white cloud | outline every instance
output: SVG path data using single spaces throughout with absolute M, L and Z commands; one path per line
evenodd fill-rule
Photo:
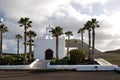
M 99 22 L 101 27 L 98 29 L 96 29 L 96 47 L 100 49 L 101 50 L 108 50 L 112 48 L 112 47 L 108 45 L 112 45 L 115 42 L 119 42 L 120 37 L 118 36 L 120 35 L 119 30 L 120 30 L 119 25 L 120 18 L 119 14 L 120 14 L 119 4 L 119 0 L 11 0 L 0 0 L 0 17 L 3 17 L 4 19 L 4 23 L 8 26 L 9 32 L 10 33 L 6 33 L 4 38 L 6 39 L 5 43 L 4 44 L 4 50 L 11 51 L 15 52 L 15 46 L 14 38 L 15 34 L 22 33 L 24 29 L 19 27 L 19 24 L 17 23 L 21 16 L 22 17 L 28 17 L 33 21 L 33 25 L 32 29 L 39 35 L 43 34 L 45 30 L 45 27 L 49 25 L 50 24 L 53 26 L 59 25 L 63 27 L 64 29 L 64 31 L 71 30 L 73 31 L 76 37 L 78 36 L 76 32 L 80 27 L 83 27 L 84 23 L 92 18 L 97 18 L 97 19 Z M 9 46 L 11 45 L 13 46 L 13 50 L 12 48 L 8 47 L 8 42 L 10 43 Z M 114 48 L 118 48 L 120 46 L 116 44 L 115 44 Z M 85 39 L 87 39 L 87 33 L 85 33 Z M 73 5 L 74 3 L 74 7 Z M 111 5 L 112 3 L 112 7 Z M 97 11 L 96 9 L 97 7 Z
M 117 12 L 113 14 L 114 15 L 109 16 L 108 20 L 110 24 L 111 23 L 113 25 L 113 29 L 112 30 L 111 29 L 112 33 L 116 34 L 120 34 L 119 32 L 120 28 L 119 25 L 120 21 L 119 23 L 120 19 L 120 14 L 119 16 L 120 12 Z
M 100 2 L 100 3 L 104 4 L 109 0 L 75 0 L 73 1 L 82 5 L 92 4 L 91 5 L 94 3 Z

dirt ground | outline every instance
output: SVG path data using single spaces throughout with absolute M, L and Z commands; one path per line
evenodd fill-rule
M 27 71 L 0 71 L 0 80 L 120 80 L 120 73 L 114 72 L 116 71 L 104 72 L 84 72 L 68 71 L 60 71 L 56 72 L 58 71 L 54 72 L 36 72 L 38 73 Z
M 118 65 L 120 68 L 120 53 L 97 53 L 99 54 L 94 54 L 94 57 L 97 58 L 102 58 L 106 60 L 115 65 Z

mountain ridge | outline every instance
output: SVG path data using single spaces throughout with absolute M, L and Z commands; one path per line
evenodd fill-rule
M 120 53 L 120 49 L 115 49 L 117 50 L 111 50 L 103 52 L 105 53 Z

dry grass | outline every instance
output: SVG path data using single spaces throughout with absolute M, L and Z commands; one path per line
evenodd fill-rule
M 102 58 L 108 61 L 113 64 L 120 66 L 120 53 L 98 53 L 100 54 L 95 54 L 94 57 L 97 58 Z

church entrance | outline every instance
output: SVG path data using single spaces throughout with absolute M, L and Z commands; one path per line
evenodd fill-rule
M 45 52 L 45 59 L 47 60 L 51 60 L 49 59 L 53 58 L 53 51 L 51 49 L 47 49 Z

